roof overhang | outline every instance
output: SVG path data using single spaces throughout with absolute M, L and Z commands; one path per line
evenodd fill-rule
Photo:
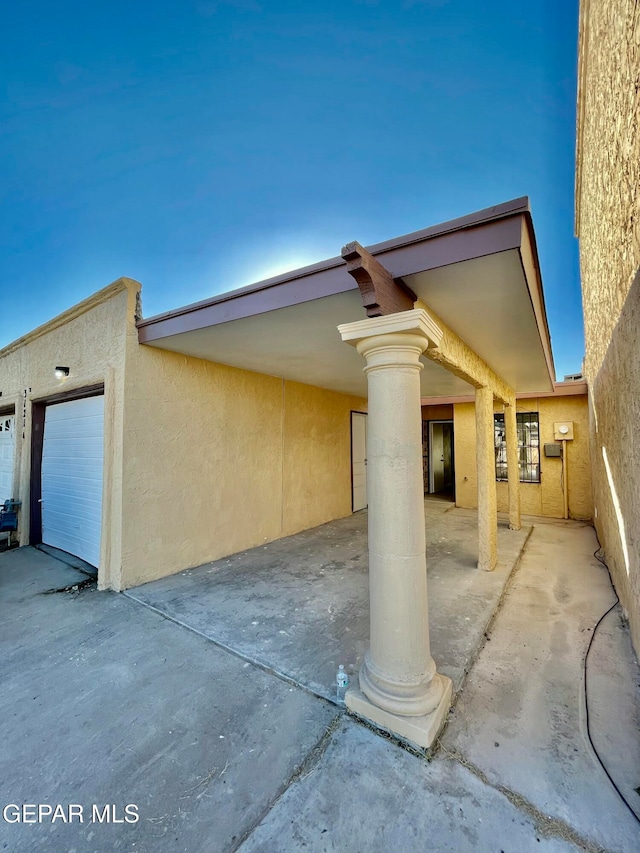
M 367 248 L 397 280 L 402 280 L 498 374 L 518 392 L 552 391 L 555 378 L 533 227 L 526 197 Z M 367 396 L 362 358 L 341 340 L 336 326 L 366 317 L 358 288 L 340 256 L 256 284 L 138 322 L 140 343 L 240 368 L 360 396 Z M 421 378 L 422 396 L 468 395 L 472 387 L 434 362 L 426 361 Z

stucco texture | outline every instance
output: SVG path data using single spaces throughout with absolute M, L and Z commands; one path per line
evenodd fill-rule
M 555 398 L 545 397 L 517 400 L 516 412 L 539 412 L 541 456 L 541 483 L 520 483 L 521 512 L 525 514 L 559 518 L 563 518 L 562 463 L 561 458 L 544 458 L 543 444 L 554 442 L 554 422 L 572 421 L 574 425 L 574 441 L 568 442 L 567 457 L 569 490 L 568 496 L 570 518 L 591 519 L 593 512 L 589 448 L 588 409 L 587 396 L 582 395 Z M 477 508 L 476 440 L 475 407 L 473 403 L 459 403 L 454 405 L 454 428 L 456 505 L 468 508 Z M 507 513 L 509 509 L 507 482 L 496 482 L 498 512 Z M 496 405 L 495 412 L 501 412 L 503 407 Z
M 135 325 L 131 324 L 127 351 L 124 430 L 124 506 L 121 588 L 129 587 L 282 537 L 351 513 L 350 409 L 367 410 L 360 399 L 137 344 Z
M 122 409 L 124 384 L 125 336 L 127 317 L 134 317 L 139 284 L 129 279 L 120 279 L 79 305 L 0 351 L 0 387 L 3 404 L 15 406 L 17 424 L 14 466 L 14 496 L 22 502 L 20 516 L 20 545 L 28 544 L 30 517 L 29 509 L 30 487 L 32 401 L 45 400 L 58 394 L 104 383 L 105 403 L 105 463 L 100 562 L 102 583 L 108 584 L 111 577 L 119 576 L 120 559 L 119 536 L 121 515 L 122 471 Z M 54 370 L 57 365 L 69 366 L 70 374 L 66 379 L 55 379 Z
M 581 5 L 576 202 L 576 229 L 579 240 L 586 350 L 584 372 L 590 389 L 592 474 L 594 483 L 595 524 L 617 592 L 628 615 L 636 651 L 640 653 L 640 542 L 637 520 L 640 516 L 640 348 L 638 338 L 640 323 L 640 135 L 637 128 L 640 116 L 640 5 L 634 0 L 591 0 Z
M 119 590 L 258 545 L 351 513 L 350 410 L 366 411 L 365 400 L 139 345 L 136 324 L 140 284 L 124 278 L 0 352 L 0 383 L 2 410 L 17 412 L 14 496 L 22 502 L 20 542 L 28 544 L 32 401 L 47 400 L 65 392 L 103 384 L 105 397 L 104 477 L 99 586 Z M 62 381 L 54 377 L 55 365 L 70 366 L 70 376 Z
M 282 535 L 288 535 L 322 523 L 332 518 L 343 517 L 351 513 L 351 470 L 350 411 L 366 411 L 366 401 L 294 382 L 284 382 L 283 387 L 284 421 L 283 434 L 283 506 Z

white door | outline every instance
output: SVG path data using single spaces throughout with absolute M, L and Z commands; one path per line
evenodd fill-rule
M 13 497 L 12 491 L 13 483 L 13 468 L 15 437 L 15 415 L 0 415 L 0 504 Z
M 367 415 L 363 413 L 351 412 L 352 471 L 352 503 L 354 512 L 367 507 L 366 429 L 367 423 Z
M 97 396 L 47 406 L 45 413 L 42 464 L 42 542 L 77 556 L 94 566 L 99 566 L 102 502 L 104 415 L 104 396 Z

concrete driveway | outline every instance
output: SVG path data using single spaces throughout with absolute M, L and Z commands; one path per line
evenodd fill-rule
M 284 851 L 414 851 L 639 850 L 640 828 L 607 780 L 586 739 L 581 661 L 595 622 L 614 599 L 606 570 L 592 555 L 596 547 L 592 529 L 578 524 L 536 524 L 507 590 L 503 590 L 527 534 L 508 542 L 514 553 L 495 575 L 478 574 L 469 564 L 464 535 L 474 528 L 473 513 L 438 511 L 429 540 L 433 656 L 457 678 L 459 698 L 436 756 L 429 762 L 350 718 L 332 698 L 331 674 L 339 658 L 355 669 L 366 634 L 366 569 L 357 568 L 365 554 L 357 517 L 300 535 L 297 563 L 289 540 L 132 591 L 136 598 L 95 590 L 78 571 L 33 548 L 0 554 L 0 717 L 3 722 L 3 748 L 0 754 L 0 806 L 48 805 L 81 806 L 83 822 L 32 818 L 33 810 L 9 809 L 0 821 L 0 849 L 15 851 Z M 590 658 L 589 704 L 593 740 L 622 792 L 631 803 L 640 783 L 639 676 L 624 623 L 615 609 L 602 624 Z M 91 819 L 102 815 L 109 804 L 109 823 Z M 337 590 L 343 589 L 335 610 L 329 610 Z M 455 555 L 460 565 L 443 567 Z M 451 572 L 461 583 L 451 589 Z

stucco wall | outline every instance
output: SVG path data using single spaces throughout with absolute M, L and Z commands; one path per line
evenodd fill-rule
M 139 283 L 122 279 L 0 352 L 0 403 L 3 411 L 15 407 L 17 426 L 14 496 L 22 501 L 21 544 L 28 544 L 31 448 L 31 403 L 67 391 L 103 384 L 105 391 L 105 447 L 102 534 L 99 573 L 100 587 L 125 588 L 351 514 L 350 410 L 367 410 L 364 400 L 139 345 L 135 323 Z M 62 381 L 54 378 L 55 365 L 70 366 L 70 376 Z
M 101 542 L 101 582 L 107 584 L 119 573 L 120 559 L 119 542 L 122 484 L 122 407 L 124 380 L 126 318 L 134 315 L 139 283 L 121 279 L 59 317 L 0 351 L 0 385 L 2 405 L 13 404 L 16 410 L 16 442 L 14 466 L 14 496 L 23 502 L 20 514 L 20 545 L 28 544 L 31 452 L 31 401 L 50 398 L 61 393 L 103 383 L 105 391 L 105 459 L 104 468 L 105 498 L 102 509 L 102 527 L 105 532 Z M 58 365 L 69 366 L 71 375 L 61 380 L 54 378 L 54 368 Z
M 557 398 L 545 398 L 517 400 L 516 412 L 539 412 L 541 459 L 541 483 L 520 483 L 521 512 L 525 514 L 561 518 L 563 514 L 563 503 L 561 473 L 562 465 L 561 459 L 544 457 L 542 445 L 554 442 L 553 423 L 560 421 L 574 421 L 574 440 L 568 443 L 567 456 L 569 491 L 569 513 L 572 518 L 588 519 L 593 517 L 589 451 L 588 407 L 586 396 L 566 396 Z M 473 403 L 454 404 L 454 423 L 456 503 L 459 507 L 477 508 L 477 483 L 475 445 L 476 441 L 475 408 Z M 496 485 L 498 512 L 508 512 L 508 483 L 499 481 Z M 496 405 L 495 412 L 502 412 L 502 407 Z
M 134 326 L 129 332 L 125 404 L 124 483 L 123 557 L 121 587 L 128 587 L 264 543 L 351 513 L 350 409 L 363 409 L 364 403 L 358 399 L 137 344 Z
M 640 653 L 640 537 L 637 532 L 640 515 L 640 347 L 637 334 L 640 327 L 640 111 L 640 6 L 633 0 L 592 0 L 581 4 L 576 201 L 576 229 L 579 239 L 586 350 L 584 369 L 592 400 L 591 443 L 596 528 L 618 593 L 629 617 L 635 648 Z
M 283 506 L 282 535 L 288 535 L 338 517 L 343 517 L 351 514 L 351 472 L 350 411 L 366 411 L 366 401 L 293 382 L 285 382 L 283 387 L 284 409 L 283 454 Z

